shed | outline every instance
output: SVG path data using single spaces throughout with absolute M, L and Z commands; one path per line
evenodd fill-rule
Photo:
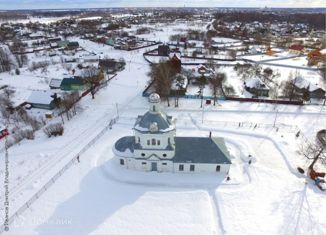
M 49 86 L 51 89 L 60 89 L 60 84 L 61 86 L 62 79 L 51 79 Z
M 158 48 L 158 55 L 163 56 L 168 56 L 170 52 L 170 49 L 168 45 L 159 45 Z

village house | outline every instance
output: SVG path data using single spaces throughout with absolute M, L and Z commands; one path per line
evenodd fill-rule
M 63 78 L 62 82 L 60 84 L 60 88 L 61 90 L 70 91 L 75 91 L 84 90 L 86 89 L 86 85 L 85 83 L 82 79 L 72 78 Z
M 109 73 L 114 73 L 118 71 L 122 71 L 124 69 L 125 65 L 125 61 L 122 60 L 120 61 L 113 59 L 100 59 L 99 62 L 98 67 Z
M 158 55 L 161 56 L 169 56 L 170 50 L 169 46 L 167 45 L 159 45 L 158 48 Z
M 57 95 L 57 94 L 49 90 L 35 90 L 34 92 L 33 90 L 27 101 L 27 103 L 31 105 L 32 108 L 46 109 L 50 110 L 54 109 L 56 104 L 60 98 Z
M 68 42 L 67 46 L 66 44 L 66 49 L 69 50 L 75 50 L 79 48 L 79 43 L 77 42 Z
M 306 91 L 304 90 L 308 90 L 309 92 L 309 98 L 316 99 L 325 99 L 325 90 L 320 84 L 316 83 L 315 84 L 309 81 L 303 77 L 301 76 L 299 76 L 294 79 L 294 84 L 296 92 L 303 94 Z
M 289 47 L 289 52 L 292 54 L 296 54 L 298 55 L 303 54 L 304 50 L 304 46 L 303 46 L 299 44 L 294 44 Z
M 51 79 L 50 84 L 49 85 L 50 89 L 60 89 L 60 84 L 61 86 L 62 79 Z
M 120 138 L 114 145 L 113 150 L 117 164 L 127 169 L 143 171 L 172 172 L 183 172 L 187 173 L 204 172 L 215 172 L 227 174 L 231 166 L 230 156 L 223 138 L 217 137 L 176 137 L 176 131 L 175 124 L 171 116 L 166 115 L 160 108 L 160 96 L 154 93 L 149 96 L 149 111 L 138 117 L 134 126 L 134 135 Z
M 244 86 L 245 90 L 249 92 L 255 96 L 257 97 L 260 96 L 268 97 L 269 95 L 269 89 L 266 85 L 266 84 L 262 82 L 259 78 L 251 78 L 253 79 L 248 79 L 244 82 Z

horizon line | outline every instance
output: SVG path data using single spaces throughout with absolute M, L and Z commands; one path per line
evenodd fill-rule
M 322 9 L 326 10 L 326 7 L 274 7 L 270 7 L 264 6 L 266 7 L 250 6 L 246 7 L 238 6 L 239 7 L 233 6 L 209 7 L 200 6 L 198 7 L 174 6 L 176 7 L 170 6 L 172 7 L 159 7 L 151 6 L 153 7 L 145 6 L 143 7 L 139 6 L 135 7 L 129 6 L 131 7 L 125 7 L 121 6 L 121 7 L 117 6 L 113 6 L 111 7 L 82 7 L 78 8 L 74 7 L 68 8 L 70 7 L 64 8 L 33 8 L 13 9 L 1 9 L 0 7 L 0 11 L 25 11 L 46 10 L 77 10 L 98 9 L 153 9 L 151 8 L 160 9 L 168 9 L 172 8 L 185 9 L 209 9 L 207 8 L 214 9 L 224 8 L 229 9 Z

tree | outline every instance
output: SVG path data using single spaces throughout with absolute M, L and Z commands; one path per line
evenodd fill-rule
M 73 116 L 77 114 L 76 110 L 76 106 L 79 99 L 79 92 L 77 91 L 76 91 L 69 93 L 67 92 L 63 94 L 61 98 L 60 103 L 58 106 L 60 110 L 60 114 L 59 112 L 63 122 L 63 118 L 62 116 L 65 112 L 68 120 Z
M 170 91 L 171 89 L 172 79 L 176 74 L 177 73 L 174 68 L 171 62 L 169 61 L 160 61 L 157 65 L 152 65 L 151 70 L 149 73 L 155 92 L 159 94 L 162 98 L 167 100 L 168 106 L 170 106 L 169 99 Z
M 25 65 L 26 65 L 28 61 L 28 59 L 26 55 L 27 54 L 21 53 L 17 54 L 15 54 L 16 61 L 18 65 L 19 68 L 22 68 L 24 64 Z
M 320 66 L 319 68 L 318 68 L 321 75 L 323 79 L 324 84 L 326 84 L 326 62 L 324 61 Z
M 23 65 L 27 64 L 27 61 L 28 59 L 25 53 L 24 53 L 25 51 L 26 43 L 24 43 L 19 39 L 14 39 L 13 43 L 10 48 L 11 50 L 15 55 L 16 61 L 18 65 L 19 68 L 22 68 Z
M 284 81 L 282 84 L 282 92 L 284 96 L 284 97 L 289 98 L 290 101 L 294 100 L 298 100 L 302 97 L 301 96 L 296 90 L 296 86 L 295 86 L 297 78 L 298 78 L 297 75 L 294 79 L 292 72 L 289 75 L 288 80 Z
M 179 96 L 181 96 L 181 92 L 182 90 L 185 86 L 187 81 L 186 82 L 187 78 L 187 77 L 182 74 L 177 74 L 174 78 L 175 85 L 177 89 L 175 92 L 175 107 L 178 107 L 179 105 Z
M 0 72 L 4 72 L 12 70 L 11 69 L 11 67 L 12 63 L 9 56 L 8 51 L 1 47 L 0 48 Z
M 236 58 L 237 52 L 234 50 L 228 50 L 227 53 L 228 57 L 233 60 L 237 59 Z
M 305 141 L 301 144 L 299 151 L 303 156 L 309 160 L 312 160 L 308 168 L 309 169 L 311 170 L 314 169 L 314 165 L 319 161 L 324 164 L 326 163 L 326 148 L 325 143 L 323 143 L 316 138 L 317 139 L 313 142 Z
M 310 91 L 310 86 L 306 87 L 308 88 L 304 88 L 302 95 L 302 99 L 306 101 L 309 101 L 310 99 L 310 93 L 309 89 Z
M 223 89 L 224 93 L 225 91 L 225 96 L 231 96 L 235 94 L 235 91 L 232 85 L 227 85 L 229 86 L 225 85 Z
M 212 93 L 214 97 L 214 107 L 216 104 L 217 95 L 220 90 L 222 91 L 222 86 L 223 80 L 224 82 L 226 78 L 226 74 L 224 73 L 217 73 L 215 76 L 210 79 L 210 84 L 212 91 Z
M 92 66 L 83 70 L 83 76 L 88 84 L 90 84 L 90 86 L 92 98 L 93 100 L 95 97 L 96 87 L 99 85 L 100 81 L 104 80 L 104 74 L 103 70 L 99 71 L 96 67 Z

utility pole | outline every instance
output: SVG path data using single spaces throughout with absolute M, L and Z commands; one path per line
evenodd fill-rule
M 204 106 L 202 109 L 202 124 L 204 120 Z
M 277 108 L 275 115 L 274 124 L 273 122 L 273 127 L 275 127 L 278 114 L 278 110 Z
M 119 118 L 119 112 L 118 103 L 116 103 L 116 106 L 117 118 Z

